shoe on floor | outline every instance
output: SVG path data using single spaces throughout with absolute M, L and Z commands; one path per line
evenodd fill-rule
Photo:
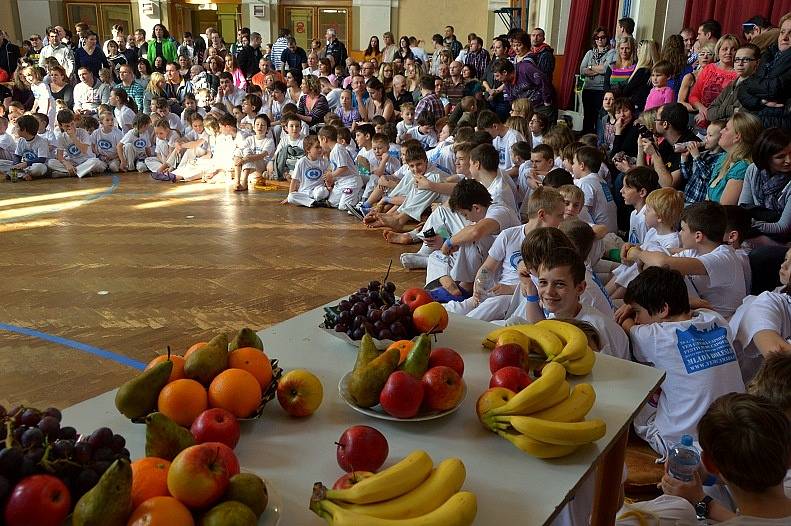
M 408 252 L 400 254 L 400 262 L 404 268 L 412 270 L 415 269 L 426 269 L 427 265 L 428 257 L 417 253 L 413 253 Z

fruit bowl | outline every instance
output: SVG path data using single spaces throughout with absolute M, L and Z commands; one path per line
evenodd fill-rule
M 245 418 L 238 418 L 239 421 L 247 421 L 257 419 L 261 417 L 266 404 L 275 398 L 279 380 L 283 373 L 283 369 L 278 366 L 278 359 L 272 359 L 270 360 L 272 367 L 272 379 L 267 389 L 263 391 L 261 401 L 254 414 Z
M 277 526 L 282 516 L 283 510 L 283 502 L 282 498 L 273 487 L 272 482 L 268 479 L 264 478 L 264 482 L 267 490 L 268 498 L 268 504 L 266 509 L 260 517 L 258 521 L 258 526 Z
M 459 408 L 466 398 L 467 390 L 466 383 L 462 380 L 463 391 L 460 400 L 456 406 L 446 411 L 426 412 L 422 412 L 411 418 L 398 418 L 388 414 L 379 404 L 370 408 L 363 408 L 354 404 L 348 391 L 348 381 L 353 373 L 349 372 L 341 378 L 338 387 L 340 396 L 349 407 L 362 414 L 379 419 L 393 421 L 426 421 L 441 418 L 454 412 Z
M 336 338 L 341 340 L 356 348 L 360 345 L 360 341 L 352 339 L 346 332 L 338 332 L 331 328 L 326 327 L 324 323 L 318 325 L 322 330 Z M 396 340 L 388 339 L 379 339 L 373 338 L 374 343 L 379 350 L 383 350 L 390 346 Z

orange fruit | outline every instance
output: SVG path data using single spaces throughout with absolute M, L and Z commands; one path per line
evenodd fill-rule
M 194 344 L 185 352 L 186 353 L 182 356 L 186 359 L 191 353 L 204 346 L 209 342 L 198 342 Z
M 195 523 L 191 513 L 183 503 L 173 497 L 167 496 L 159 496 L 148 499 L 135 508 L 127 523 L 127 526 L 194 526 Z
M 168 382 L 180 379 L 185 378 L 184 368 L 185 362 L 185 358 L 178 355 L 171 355 L 170 359 L 173 363 L 173 367 Z M 168 360 L 167 355 L 160 355 L 149 362 L 145 368 L 146 371 L 158 364 Z
M 170 461 L 156 457 L 144 457 L 131 463 L 133 476 L 131 496 L 132 500 L 132 509 L 136 508 L 145 501 L 153 497 L 162 496 L 169 496 L 169 492 L 167 486 L 167 476 L 170 465 Z
M 411 340 L 399 340 L 392 343 L 387 349 L 388 350 L 395 348 L 399 350 L 400 354 L 399 364 L 403 363 L 406 359 L 411 349 L 412 349 L 413 343 Z
M 258 381 L 263 391 L 267 389 L 272 381 L 273 373 L 270 360 L 264 352 L 256 348 L 250 347 L 245 347 L 234 350 L 228 354 L 228 368 L 235 368 L 245 370 L 251 373 Z
M 210 406 L 223 408 L 240 418 L 248 417 L 254 413 L 260 404 L 262 396 L 261 386 L 255 376 L 246 370 L 231 368 L 219 374 L 210 384 L 208 397 Z
M 189 427 L 193 422 L 208 406 L 207 394 L 205 389 L 199 382 L 189 379 L 179 379 L 167 384 L 161 391 L 158 398 L 158 410 L 181 426 Z

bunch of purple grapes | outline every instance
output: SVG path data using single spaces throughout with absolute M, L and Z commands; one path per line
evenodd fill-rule
M 387 281 L 384 285 L 375 280 L 368 283 L 367 287 L 361 288 L 346 300 L 341 301 L 337 307 L 338 312 L 332 325 L 336 332 L 345 332 L 352 340 L 361 340 L 366 331 L 376 339 L 398 340 L 411 338 L 413 330 L 411 312 L 408 306 L 395 299 L 395 283 Z
M 45 473 L 57 476 L 66 484 L 70 491 L 73 503 L 94 486 L 113 461 L 120 458 L 130 459 L 130 453 L 122 436 L 114 433 L 108 427 L 103 427 L 86 436 L 79 436 L 74 427 L 61 426 L 62 413 L 53 407 L 40 411 L 34 408 L 18 407 L 8 411 L 0 405 L 0 503 L 10 492 L 18 480 L 31 475 Z

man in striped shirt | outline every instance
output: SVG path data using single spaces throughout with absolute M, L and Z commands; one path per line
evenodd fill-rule
M 475 75 L 479 78 L 481 77 L 491 61 L 489 51 L 483 48 L 483 39 L 476 36 L 469 42 L 469 50 L 466 56 L 465 63 L 473 67 L 475 71 Z
M 270 57 L 273 66 L 276 71 L 280 71 L 282 68 L 282 62 L 281 57 L 283 52 L 288 46 L 288 37 L 292 34 L 288 28 L 281 28 L 279 31 L 279 36 L 272 46 Z
M 418 120 L 422 113 L 427 112 L 433 114 L 434 120 L 435 121 L 445 116 L 444 106 L 435 91 L 435 77 L 432 75 L 426 75 L 421 78 L 420 84 L 422 97 L 415 108 L 415 121 Z

